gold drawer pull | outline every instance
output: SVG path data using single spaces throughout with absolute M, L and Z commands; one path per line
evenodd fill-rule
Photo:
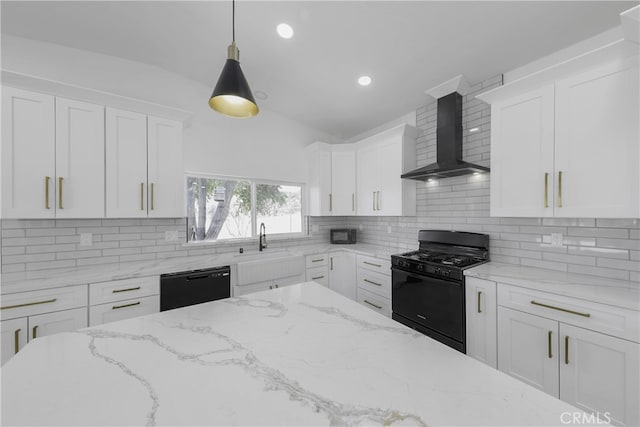
M 63 209 L 63 205 L 62 201 L 63 197 L 63 177 L 59 177 L 58 180 L 58 201 L 59 209 Z
M 569 337 L 567 336 L 565 336 L 565 364 L 569 365 Z
M 322 259 L 316 259 L 310 261 L 312 262 L 320 262 L 324 260 L 324 258 L 320 258 Z
M 128 304 L 117 306 L 113 306 L 112 309 L 119 309 L 134 306 L 139 305 L 142 303 L 139 301 L 137 302 Z
M 483 292 L 479 291 L 477 293 L 477 313 L 482 313 L 481 308 L 481 297 L 482 293 Z
M 14 352 L 16 355 L 20 348 L 20 334 L 21 330 L 20 328 L 14 331 Z
M 37 325 L 32 328 L 32 337 L 34 340 L 37 336 L 37 331 L 38 325 Z
M 552 359 L 552 331 L 548 331 L 548 358 Z
M 563 207 L 562 204 L 562 171 L 559 171 L 558 174 L 558 206 L 559 208 Z
M 369 265 L 374 266 L 379 268 L 383 267 L 379 264 L 372 263 L 365 261 L 363 261 L 363 263 Z
M 57 298 L 53 298 L 53 299 L 42 301 L 27 303 L 12 305 L 10 306 L 0 307 L 0 310 L 16 308 L 24 307 L 43 304 L 50 303 L 57 301 Z
M 140 186 L 140 209 L 143 210 L 144 210 L 144 183 L 141 183 Z
M 331 213 L 332 209 L 332 195 L 330 192 L 329 197 L 329 210 Z
M 151 198 L 150 204 L 151 210 L 154 210 L 154 183 L 151 183 L 150 200 Z
M 317 277 L 312 277 L 312 280 L 322 279 L 326 276 L 319 276 Z
M 51 178 L 49 176 L 45 176 L 45 207 L 46 209 L 50 209 L 49 198 L 49 183 Z
M 141 287 L 139 286 L 136 287 L 124 289 L 116 289 L 111 292 L 113 293 L 119 293 L 124 292 L 133 291 L 141 289 Z
M 380 310 L 381 308 L 382 310 L 382 306 L 378 306 L 378 305 L 372 303 L 365 299 L 364 302 L 370 305 L 371 306 L 375 307 L 375 308 Z
M 377 286 L 381 286 L 383 285 L 369 280 L 367 279 L 363 279 L 363 281 Z
M 542 303 L 540 303 L 534 300 L 529 301 L 531 304 L 543 307 L 560 311 L 585 317 L 589 318 L 590 317 L 590 313 L 584 313 L 571 310 L 563 308 L 553 306 Z

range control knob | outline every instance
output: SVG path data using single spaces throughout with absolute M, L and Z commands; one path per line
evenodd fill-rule
M 417 266 L 416 264 L 416 269 L 420 271 L 423 271 L 424 270 L 424 266 L 422 264 L 418 264 Z

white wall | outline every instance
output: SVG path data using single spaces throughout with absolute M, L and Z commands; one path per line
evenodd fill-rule
M 210 109 L 207 102 L 218 75 L 212 75 L 210 87 L 154 66 L 119 58 L 13 36 L 3 35 L 1 42 L 2 69 L 106 92 L 190 111 L 194 113 L 190 128 L 186 129 L 184 137 L 184 163 L 185 171 L 231 175 L 299 182 L 307 181 L 307 165 L 304 147 L 314 141 L 339 142 L 325 134 L 263 108 L 257 117 L 250 119 L 233 119 L 222 116 Z

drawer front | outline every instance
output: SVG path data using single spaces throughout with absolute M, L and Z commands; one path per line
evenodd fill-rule
M 358 268 L 357 273 L 357 285 L 360 289 L 364 289 L 371 292 L 379 295 L 388 299 L 391 299 L 391 277 L 380 273 L 362 268 Z
M 322 254 L 312 255 L 306 256 L 306 268 L 314 268 L 328 265 L 328 254 L 324 253 L 326 254 Z
M 319 267 L 309 268 L 306 271 L 306 281 L 314 281 L 326 287 L 330 286 L 329 285 L 329 271 L 328 266 L 323 266 Z
M 639 312 L 564 296 L 502 284 L 498 284 L 498 305 L 548 318 L 583 328 L 634 341 L 640 342 Z
M 372 271 L 391 276 L 391 260 L 382 259 L 363 255 L 357 255 L 357 267 L 366 269 Z
M 80 308 L 32 316 L 28 318 L 29 328 L 29 340 L 58 333 L 72 331 L 88 327 L 88 313 L 86 307 Z
M 0 313 L 2 320 L 35 315 L 52 312 L 87 306 L 88 296 L 87 285 L 78 285 L 66 287 L 17 293 L 2 295 L 0 305 L 1 308 Z
M 361 304 L 387 317 L 391 317 L 391 301 L 378 295 L 361 288 L 357 288 L 357 301 Z
M 239 297 L 245 295 L 272 289 L 273 281 L 270 280 L 246 285 L 239 286 L 237 285 L 233 287 L 233 297 Z
M 150 296 L 159 294 L 159 276 L 145 277 L 105 282 L 93 283 L 89 285 L 89 304 L 94 305 L 103 304 L 118 301 Z
M 93 326 L 140 316 L 159 312 L 160 301 L 159 300 L 159 295 L 144 297 L 136 299 L 127 300 L 93 306 L 89 307 L 89 326 Z

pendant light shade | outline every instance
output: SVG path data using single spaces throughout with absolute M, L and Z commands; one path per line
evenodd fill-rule
M 233 2 L 233 21 L 232 25 L 233 31 L 233 40 L 231 44 L 228 48 L 228 57 L 211 96 L 209 100 L 210 107 L 221 114 L 231 117 L 242 118 L 252 117 L 258 114 L 259 110 L 247 81 L 241 69 L 239 59 L 239 51 L 235 43 L 235 0 Z

